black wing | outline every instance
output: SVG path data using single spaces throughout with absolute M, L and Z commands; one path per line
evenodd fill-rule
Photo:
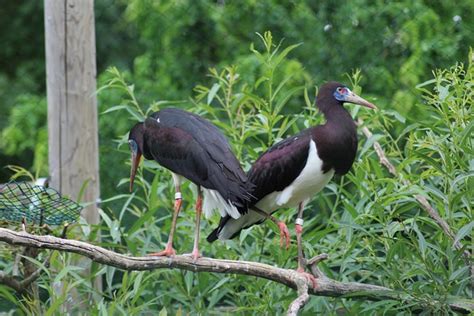
M 290 137 L 274 145 L 258 158 L 248 173 L 249 180 L 255 185 L 252 195 L 251 204 L 255 204 L 264 197 L 269 194 L 276 191 L 281 191 L 293 182 L 301 172 L 305 165 L 307 160 L 311 138 L 311 130 L 307 129 L 292 137 Z
M 259 157 L 248 172 L 249 180 L 256 186 L 252 192 L 252 198 L 249 205 L 253 205 L 269 194 L 276 191 L 282 191 L 296 179 L 306 164 L 308 156 L 312 129 L 307 129 L 292 137 L 290 137 L 274 145 Z M 223 228 L 230 223 L 236 225 L 241 225 L 237 222 L 241 219 L 234 220 L 229 215 L 221 218 L 219 225 L 207 238 L 208 243 L 215 241 Z M 242 229 L 243 229 L 262 222 L 256 222 L 249 225 L 243 225 L 229 238 L 231 239 L 238 235 Z
M 245 206 L 249 196 L 248 192 L 252 187 L 235 156 L 232 152 L 226 139 L 216 127 L 207 121 L 191 113 L 174 109 L 168 109 L 155 113 L 145 122 L 146 130 L 146 141 L 153 158 L 166 168 L 189 179 L 193 182 L 206 188 L 218 191 L 224 199 L 229 200 L 243 213 L 247 211 Z
M 217 127 L 207 120 L 197 115 L 180 109 L 172 108 L 168 108 L 152 114 L 151 118 L 159 119 L 162 126 L 173 127 L 177 128 L 186 132 L 192 136 L 199 145 L 207 151 L 209 155 L 217 164 L 221 165 L 222 171 L 232 178 L 239 181 L 247 181 L 247 177 L 241 168 L 240 163 L 235 156 L 228 141 Z

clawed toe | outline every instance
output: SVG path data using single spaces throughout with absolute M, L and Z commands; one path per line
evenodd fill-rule
M 300 268 L 295 271 L 305 277 L 308 281 L 312 283 L 312 286 L 314 290 L 317 286 L 317 281 L 315 276 L 309 273 L 304 271 L 304 269 Z
M 146 254 L 149 256 L 164 256 L 168 257 L 176 255 L 176 251 L 172 248 L 166 248 L 165 250 L 158 252 Z
M 200 252 L 195 250 L 191 253 L 183 254 L 183 256 L 188 256 L 192 257 L 194 262 L 195 262 L 200 258 L 202 257 L 200 253 L 198 253 Z
M 287 251 L 289 249 L 290 243 L 290 234 L 288 229 L 285 223 L 281 221 L 277 223 L 280 230 L 280 247 L 283 247 L 284 240 L 285 242 Z

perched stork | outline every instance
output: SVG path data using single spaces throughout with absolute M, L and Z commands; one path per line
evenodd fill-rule
M 377 108 L 373 104 L 358 96 L 343 84 L 336 82 L 328 82 L 321 87 L 317 96 L 316 104 L 326 119 L 325 124 L 309 128 L 274 145 L 258 158 L 248 173 L 249 179 L 256 186 L 251 192 L 252 197 L 248 207 L 257 211 L 248 213 L 238 218 L 227 216 L 221 218 L 220 224 L 208 237 L 208 241 L 231 239 L 239 234 L 242 229 L 261 223 L 267 218 L 275 219 L 270 215 L 278 209 L 286 207 L 298 207 L 298 213 L 295 223 L 298 251 L 298 271 L 304 273 L 303 263 L 304 257 L 302 246 L 301 236 L 303 229 L 303 213 L 304 205 L 330 181 L 334 174 L 343 175 L 349 171 L 355 159 L 358 143 L 355 123 L 348 111 L 343 106 L 344 102 L 362 105 L 372 109 Z M 280 224 L 281 233 L 284 238 L 284 233 Z
M 229 143 L 216 126 L 199 116 L 182 110 L 170 108 L 154 113 L 142 123 L 137 123 L 129 132 L 129 144 L 131 151 L 130 191 L 132 190 L 136 171 L 142 155 L 145 159 L 154 160 L 172 172 L 175 189 L 175 203 L 170 234 L 166 248 L 162 251 L 150 255 L 163 256 L 170 256 L 175 254 L 173 247 L 173 237 L 182 199 L 180 186 L 184 177 L 198 186 L 198 193 L 196 205 L 196 222 L 194 246 L 192 255 L 195 260 L 200 256 L 198 247 L 200 218 L 203 209 L 207 218 L 217 209 L 222 217 L 238 218 L 247 211 L 246 205 L 250 198 L 249 193 L 253 188 L 239 162 L 232 152 Z

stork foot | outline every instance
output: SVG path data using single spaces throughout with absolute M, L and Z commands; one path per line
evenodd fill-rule
M 284 241 L 285 241 L 287 251 L 289 248 L 291 239 L 290 238 L 290 234 L 288 229 L 286 225 L 283 221 L 279 221 L 277 224 L 280 230 L 280 246 L 282 249 L 283 245 Z
M 183 256 L 188 256 L 192 257 L 194 262 L 195 262 L 200 258 L 202 257 L 201 254 L 200 254 L 198 249 L 195 249 L 191 252 L 193 253 L 183 254 Z
M 168 257 L 176 255 L 176 251 L 171 247 L 173 246 L 168 246 L 162 251 L 153 253 L 149 253 L 148 256 L 166 256 Z
M 309 273 L 304 271 L 304 268 L 299 268 L 295 271 L 305 277 L 308 281 L 312 283 L 313 288 L 314 290 L 317 286 L 317 281 L 315 276 Z

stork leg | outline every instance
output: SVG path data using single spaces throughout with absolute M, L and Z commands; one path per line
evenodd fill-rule
M 303 221 L 302 217 L 303 213 L 304 206 L 302 201 L 298 206 L 298 213 L 295 225 L 296 237 L 297 237 L 298 259 L 298 265 L 297 272 L 304 275 L 312 284 L 314 289 L 317 285 L 315 276 L 309 273 L 305 272 L 305 267 L 304 269 L 305 263 L 304 252 L 302 244 Z
M 193 259 L 196 260 L 200 257 L 199 248 L 198 243 L 199 245 L 200 226 L 200 222 L 202 211 L 202 193 L 201 188 L 202 187 L 198 186 L 198 195 L 196 205 L 196 218 L 195 235 L 194 244 L 192 254 Z
M 174 210 L 171 227 L 170 233 L 168 239 L 167 246 L 166 244 L 165 250 L 158 252 L 154 253 L 150 253 L 149 256 L 171 256 L 176 254 L 176 252 L 173 248 L 173 239 L 177 221 L 178 215 L 179 214 L 182 202 L 182 198 L 181 194 L 180 185 L 176 185 L 175 188 L 175 197 Z
M 277 225 L 280 231 L 280 247 L 283 247 L 283 243 L 285 240 L 286 248 L 287 249 L 289 249 L 290 243 L 290 236 L 289 231 L 286 225 L 283 221 L 280 221 L 273 216 L 258 208 L 254 206 L 253 205 L 252 210 L 259 214 L 272 221 Z

